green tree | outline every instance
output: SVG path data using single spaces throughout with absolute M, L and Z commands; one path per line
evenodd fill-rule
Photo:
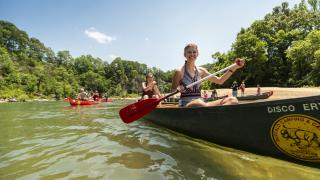
M 20 30 L 13 24 L 9 22 L 0 20 L 0 47 L 5 47 L 8 51 L 13 52 L 19 53 L 24 52 L 26 51 L 26 47 L 28 43 L 29 39 L 28 34 L 27 36 L 26 32 Z
M 16 70 L 16 68 L 13 62 L 12 60 L 11 62 L 11 58 L 9 54 L 5 48 L 0 48 L 0 78 L 5 76 L 9 76 L 8 75 L 15 72 Z
M 240 57 L 245 58 L 246 62 L 246 65 L 244 69 L 239 73 L 242 73 L 237 75 L 240 76 L 239 81 L 241 79 L 251 84 L 256 84 L 261 82 L 264 75 L 264 71 L 265 71 L 263 64 L 265 63 L 267 59 L 266 52 L 267 47 L 267 43 L 259 39 L 255 34 L 248 31 L 248 32 L 241 34 L 238 35 L 237 40 L 233 45 L 233 50 L 236 57 Z
M 70 55 L 69 51 L 59 51 L 57 54 L 56 60 L 56 64 L 59 66 L 62 65 L 66 68 L 72 68 L 72 67 L 74 64 L 74 60 L 72 56 Z
M 320 81 L 319 79 L 320 75 L 320 30 L 315 30 L 310 33 L 305 39 L 293 43 L 292 47 L 287 50 L 287 54 L 293 65 L 292 68 L 292 75 L 291 81 L 297 86 L 306 85 L 310 84 L 311 85 L 320 86 Z

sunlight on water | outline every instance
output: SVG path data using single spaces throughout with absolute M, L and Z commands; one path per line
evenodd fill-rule
M 87 179 L 87 178 L 102 179 L 318 179 L 320 175 L 319 169 L 302 166 L 271 158 L 256 155 L 220 146 L 185 136 L 160 127 L 146 121 L 137 121 L 128 125 L 123 123 L 118 116 L 119 109 L 131 101 L 114 101 L 116 102 L 89 106 L 70 107 L 66 102 L 36 102 L 0 104 L 0 179 L 37 179 L 41 178 L 48 179 L 64 178 Z

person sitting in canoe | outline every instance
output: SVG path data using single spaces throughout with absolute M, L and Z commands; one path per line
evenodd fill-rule
M 98 101 L 100 97 L 98 91 L 96 90 L 93 94 L 92 98 L 93 98 L 94 101 Z
M 146 82 L 142 82 L 142 86 L 143 90 L 142 95 L 142 99 L 155 98 L 160 98 L 161 96 L 160 92 L 156 84 L 156 81 L 154 81 L 154 77 L 152 73 L 149 72 L 146 76 Z
M 80 92 L 77 97 L 78 100 L 82 100 L 85 101 L 89 99 L 87 94 L 82 87 L 80 90 Z
M 195 66 L 195 62 L 198 56 L 198 48 L 196 44 L 191 43 L 186 45 L 184 49 L 184 55 L 186 59 L 185 64 L 181 68 L 176 70 L 172 82 L 172 90 L 179 88 L 181 93 L 181 97 L 179 101 L 179 107 L 206 106 L 212 106 L 225 105 L 238 104 L 237 98 L 233 97 L 227 97 L 223 99 L 209 102 L 204 102 L 201 98 L 201 89 L 200 84 L 197 84 L 192 87 L 188 89 L 184 89 L 184 87 L 201 79 L 211 74 L 204 68 Z M 215 76 L 207 80 L 217 84 L 222 84 L 239 68 L 243 67 L 245 61 L 239 58 L 241 66 L 235 66 L 230 69 L 220 77 Z

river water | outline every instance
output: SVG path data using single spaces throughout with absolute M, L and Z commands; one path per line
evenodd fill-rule
M 225 179 L 229 180 L 236 179 L 320 179 L 320 169 L 307 167 L 268 157 L 261 156 L 216 145 L 208 142 L 188 137 L 168 130 L 143 120 L 136 121 L 128 125 L 123 123 L 118 115 L 119 109 L 132 101 L 117 100 L 111 103 L 102 103 L 98 105 L 71 107 L 67 102 L 42 102 L 8 103 L 0 104 L 0 179 L 128 179 L 132 180 L 137 179 Z

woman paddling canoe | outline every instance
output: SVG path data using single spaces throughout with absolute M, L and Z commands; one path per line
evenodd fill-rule
M 177 70 L 174 76 L 172 86 L 175 91 L 161 98 L 150 98 L 142 100 L 126 106 L 119 111 L 119 114 L 124 123 L 130 123 L 141 118 L 156 109 L 156 108 L 160 102 L 180 92 L 181 94 L 180 102 L 180 106 L 185 106 L 189 107 L 194 106 L 212 106 L 234 104 L 238 103 L 237 99 L 231 98 L 225 98 L 220 101 L 215 101 L 206 103 L 201 100 L 201 95 L 200 86 L 197 85 L 205 80 L 209 80 L 216 83 L 221 84 L 228 78 L 234 73 L 233 72 L 244 65 L 244 60 L 240 59 L 241 58 L 236 59 L 235 63 L 212 74 L 209 73 L 206 69 L 195 66 L 195 61 L 198 55 L 197 45 L 191 44 L 185 47 L 185 56 L 187 60 L 185 64 L 182 68 Z M 216 75 L 223 72 L 227 72 L 223 76 L 218 78 Z
M 179 106 L 183 107 L 202 106 L 210 106 L 225 105 L 238 104 L 238 100 L 234 97 L 228 97 L 221 100 L 214 101 L 205 103 L 201 98 L 201 88 L 200 83 L 188 89 L 184 89 L 184 87 L 201 79 L 211 74 L 204 68 L 195 66 L 195 62 L 199 54 L 197 44 L 187 44 L 184 49 L 184 55 L 186 59 L 184 66 L 179 69 L 177 69 L 173 78 L 172 85 L 172 89 L 175 90 L 178 88 L 184 90 L 181 90 L 181 97 L 179 102 Z M 222 84 L 238 69 L 244 66 L 245 61 L 241 59 L 237 59 L 240 60 L 240 66 L 234 66 L 231 68 L 224 74 L 220 77 L 215 76 L 207 80 L 217 84 Z

